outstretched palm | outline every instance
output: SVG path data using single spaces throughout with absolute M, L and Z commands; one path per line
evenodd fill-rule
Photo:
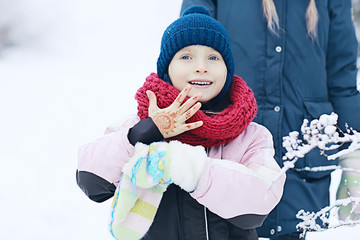
M 191 89 L 191 85 L 187 85 L 180 93 L 173 103 L 167 108 L 161 109 L 157 106 L 156 96 L 153 92 L 149 90 L 146 92 L 149 99 L 149 115 L 152 119 L 164 138 L 168 138 L 176 136 L 182 133 L 199 127 L 203 125 L 203 121 L 199 121 L 191 123 L 185 123 L 190 118 L 201 108 L 201 103 L 197 101 L 201 98 L 201 94 L 197 94 L 189 99 L 184 103 L 183 102 L 187 95 Z

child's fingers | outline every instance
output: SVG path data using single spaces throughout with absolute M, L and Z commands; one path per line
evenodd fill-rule
M 179 94 L 175 100 L 173 104 L 174 104 L 178 107 L 182 104 L 184 100 L 190 91 L 191 90 L 191 86 L 189 83 Z
M 150 117 L 153 112 L 154 114 L 157 108 L 158 108 L 157 103 L 156 95 L 151 91 L 149 90 L 147 90 L 146 93 L 148 97 L 149 101 L 149 115 Z
M 181 123 L 183 123 L 192 117 L 201 107 L 201 103 L 199 102 L 196 103 L 196 104 L 180 116 L 177 121 Z
M 192 97 L 185 102 L 179 109 L 179 114 L 183 114 L 191 108 L 195 103 L 199 101 L 202 95 L 203 94 L 199 93 L 198 94 Z M 188 119 L 187 117 L 186 121 Z M 201 108 L 201 105 L 200 106 Z
M 192 130 L 202 126 L 203 125 L 203 121 L 197 121 L 197 122 L 185 124 L 183 125 L 184 129 L 184 132 Z

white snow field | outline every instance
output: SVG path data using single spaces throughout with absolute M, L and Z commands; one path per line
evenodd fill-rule
M 103 134 L 106 126 L 128 114 L 136 113 L 134 94 L 149 73 L 156 71 L 156 60 L 159 53 L 160 40 L 165 27 L 178 17 L 182 0 L 129 1 L 63 0 L 0 0 L 0 34 L 6 37 L 6 41 L 0 42 L 0 111 L 1 115 L 0 134 L 0 239 L 23 240 L 45 240 L 112 239 L 107 228 L 111 199 L 101 204 L 90 201 L 76 184 L 75 173 L 77 166 L 77 147 L 94 140 Z M 323 239 L 360 239 L 360 226 L 354 227 L 342 227 L 320 233 L 312 233 L 308 235 L 308 240 Z M 336 180 L 331 188 L 336 188 Z M 335 179 L 340 175 L 335 173 Z

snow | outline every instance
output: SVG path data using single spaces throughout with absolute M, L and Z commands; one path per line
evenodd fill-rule
M 136 109 L 134 94 L 149 73 L 156 71 L 156 61 L 159 51 L 161 36 L 166 26 L 178 17 L 181 0 L 134 1 L 58 0 L 0 0 L 0 36 L 7 36 L 6 41 L 0 41 L 0 110 L 1 114 L 0 137 L 0 167 L 0 239 L 24 240 L 105 239 L 112 239 L 107 228 L 111 200 L 101 203 L 96 203 L 88 199 L 76 184 L 75 173 L 77 166 L 77 147 L 101 136 L 106 126 L 126 115 L 134 113 Z M 360 227 L 350 228 L 343 227 L 321 233 L 309 234 L 309 239 L 347 239 L 360 234 Z

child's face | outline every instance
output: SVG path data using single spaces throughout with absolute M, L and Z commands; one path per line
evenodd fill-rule
M 188 84 L 192 84 L 192 88 L 188 95 L 190 97 L 194 96 L 201 91 L 202 98 L 199 101 L 204 103 L 209 101 L 218 95 L 224 86 L 227 74 L 227 68 L 221 54 L 212 48 L 201 45 L 193 45 L 184 48 L 177 52 L 171 61 L 168 68 L 168 73 L 172 83 L 175 88 L 180 91 Z

